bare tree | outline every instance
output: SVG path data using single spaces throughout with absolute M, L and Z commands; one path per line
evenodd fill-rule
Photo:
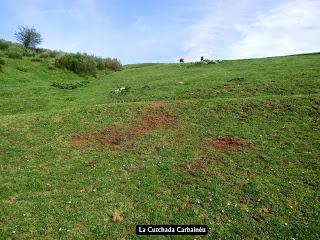
M 34 48 L 38 45 L 41 44 L 42 40 L 41 34 L 37 32 L 35 28 L 33 27 L 30 28 L 26 26 L 20 26 L 19 25 L 18 30 L 15 34 L 16 39 L 19 43 L 23 44 L 26 48 Z

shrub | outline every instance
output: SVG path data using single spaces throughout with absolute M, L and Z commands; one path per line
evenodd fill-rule
M 85 54 L 81 54 L 79 53 L 75 54 L 71 53 L 72 54 L 66 54 L 59 57 L 55 60 L 55 66 L 59 68 L 65 68 L 77 74 L 85 76 L 86 75 L 96 76 L 97 70 L 97 64 L 93 57 Z
M 107 58 L 109 59 L 106 59 L 107 68 L 111 69 L 115 71 L 120 71 L 122 69 L 122 65 L 120 61 L 121 60 L 119 60 L 115 58 L 111 59 L 112 58 Z
M 0 72 L 2 72 L 2 65 L 6 64 L 5 63 L 5 61 L 4 60 L 0 58 Z
M 36 54 L 36 52 L 32 49 L 26 49 L 25 47 L 24 52 L 24 56 L 30 57 L 34 57 Z
M 49 58 L 50 56 L 51 55 L 47 52 L 44 52 L 39 54 L 39 58 Z
M 56 87 L 60 89 L 65 89 L 70 90 L 87 85 L 90 82 L 88 81 L 79 81 L 81 82 L 69 83 L 54 83 L 50 86 Z
M 118 59 L 114 58 L 101 58 L 78 53 L 76 54 L 71 53 L 69 54 L 64 54 L 58 57 L 55 61 L 55 66 L 61 68 L 65 68 L 76 73 L 76 74 L 83 75 L 89 75 L 96 76 L 97 70 L 104 70 L 108 69 L 116 71 L 118 71 L 122 69 L 122 65 L 120 61 Z M 59 52 L 55 52 L 56 56 L 61 54 Z
M 48 69 L 51 70 L 55 69 L 55 65 L 51 63 L 48 65 Z
M 6 64 L 5 63 L 5 61 L 4 60 L 0 58 L 0 72 L 2 72 L 2 65 Z
M 34 50 L 37 54 L 45 52 L 47 49 L 41 48 L 34 48 Z
M 57 57 L 60 53 L 59 51 L 48 51 L 49 57 L 53 58 Z
M 58 56 L 59 52 L 57 51 L 45 49 L 36 49 L 37 53 L 39 53 L 39 57 L 42 58 L 54 58 Z
M 97 68 L 100 70 L 104 70 L 108 69 L 116 71 L 120 71 L 122 69 L 122 65 L 120 61 L 118 59 L 114 58 L 101 58 L 95 57 L 95 61 L 97 62 Z
M 21 59 L 23 57 L 24 53 L 24 49 L 21 47 L 17 45 L 14 45 L 10 46 L 7 50 L 7 56 L 11 58 Z
M 0 39 L 0 49 L 5 50 L 7 50 L 9 48 L 10 44 L 10 43 L 2 39 Z
M 97 68 L 100 70 L 105 70 L 106 69 L 105 64 L 103 59 L 98 57 L 96 57 L 94 58 L 97 64 Z
M 17 66 L 16 69 L 22 72 L 28 72 L 28 69 L 26 67 L 22 66 Z

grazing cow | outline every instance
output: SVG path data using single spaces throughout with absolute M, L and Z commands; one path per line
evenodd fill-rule
M 184 63 L 185 61 L 185 59 L 184 58 L 180 58 L 179 61 L 180 63 Z
M 217 64 L 222 62 L 222 60 L 216 60 L 204 59 L 203 62 L 205 62 L 207 64 Z
M 204 62 L 206 64 L 214 64 L 217 63 L 213 60 L 207 59 L 203 59 L 202 62 Z

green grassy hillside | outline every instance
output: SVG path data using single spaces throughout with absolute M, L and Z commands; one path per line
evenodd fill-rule
M 126 65 L 122 71 L 99 71 L 96 78 L 79 76 L 69 71 L 52 67 L 53 57 L 41 58 L 35 61 L 33 56 L 13 60 L 1 54 L 5 62 L 0 73 L 0 98 L 1 224 L 0 239 L 140 239 L 135 233 L 135 224 L 206 224 L 211 228 L 205 239 L 318 239 L 320 235 L 319 179 L 320 135 L 319 127 L 320 99 L 320 54 L 313 54 L 248 60 L 224 61 L 220 64 L 205 65 L 189 64 L 146 64 Z M 115 95 L 114 90 L 120 87 L 126 87 L 127 91 Z M 118 222 L 112 219 L 112 214 L 119 214 L 122 219 Z M 71 86 L 75 89 L 63 89 L 54 86 Z M 172 239 L 195 239 L 191 237 L 172 237 Z

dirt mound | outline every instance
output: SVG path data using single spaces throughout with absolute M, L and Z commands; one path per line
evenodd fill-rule
M 132 124 L 125 128 L 116 126 L 106 129 L 91 132 L 76 134 L 71 137 L 75 146 L 80 145 L 87 144 L 91 142 L 97 143 L 101 146 L 106 147 L 113 147 L 125 144 L 128 141 L 146 133 L 159 127 L 168 127 L 173 125 L 176 121 L 176 117 L 172 115 L 165 113 L 152 113 L 154 114 L 145 115 L 140 118 L 140 124 Z
M 249 146 L 249 144 L 244 140 L 239 138 L 233 137 L 221 137 L 219 138 L 206 140 L 205 142 L 207 146 L 208 146 L 216 151 L 221 152 L 238 152 L 246 150 Z

